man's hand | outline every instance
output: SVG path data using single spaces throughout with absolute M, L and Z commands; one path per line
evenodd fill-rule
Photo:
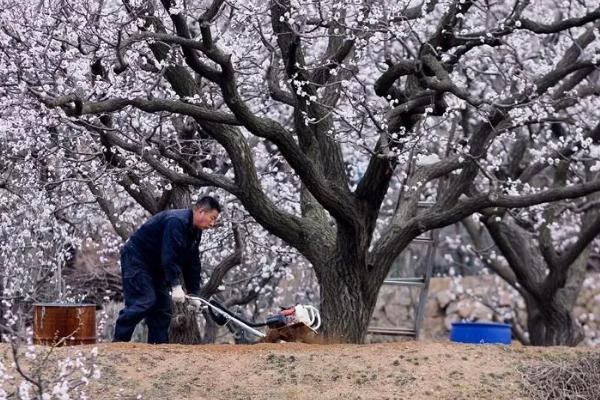
M 202 309 L 204 305 L 203 304 L 199 299 L 195 298 L 192 296 L 191 296 L 188 298 L 191 305 L 197 309 L 195 310 L 200 310 Z
M 185 294 L 183 290 L 181 285 L 177 285 L 172 287 L 171 294 L 172 300 L 177 303 L 183 303 L 185 300 Z

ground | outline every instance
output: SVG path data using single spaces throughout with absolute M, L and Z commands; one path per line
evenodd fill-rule
M 444 342 L 403 342 L 360 345 L 313 345 L 292 343 L 245 345 L 206 345 L 198 346 L 101 343 L 97 345 L 101 378 L 86 389 L 91 400 L 132 399 L 160 400 L 207 399 L 405 399 L 483 399 L 505 400 L 524 399 L 522 379 L 517 367 L 549 358 L 566 357 L 586 349 L 524 347 L 517 344 L 509 346 L 491 345 L 463 345 Z M 55 349 L 55 355 L 63 357 L 76 351 L 90 352 L 93 346 L 75 346 Z M 5 343 L 0 349 L 3 358 L 6 362 L 10 348 Z

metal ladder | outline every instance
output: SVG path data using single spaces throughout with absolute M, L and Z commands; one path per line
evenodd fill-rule
M 367 333 L 375 335 L 404 336 L 419 339 L 420 331 L 423 319 L 428 293 L 429 285 L 432 274 L 437 242 L 437 231 L 434 230 L 414 239 L 411 244 L 423 245 L 427 246 L 425 257 L 425 271 L 423 275 L 412 277 L 389 278 L 384 281 L 383 285 L 395 286 L 414 287 L 420 288 L 419 299 L 416 307 L 414 319 L 414 328 L 379 327 L 375 326 L 369 326 Z M 420 202 L 419 207 L 429 207 L 431 203 Z

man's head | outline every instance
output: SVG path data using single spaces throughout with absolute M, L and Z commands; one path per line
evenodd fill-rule
M 203 230 L 214 227 L 221 211 L 221 207 L 218 201 L 214 198 L 210 196 L 206 196 L 199 199 L 195 204 L 193 208 L 193 224 L 195 228 Z

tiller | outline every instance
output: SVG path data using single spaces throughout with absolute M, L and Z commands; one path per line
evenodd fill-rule
M 260 342 L 271 343 L 275 343 L 280 341 L 293 342 L 315 343 L 317 340 L 317 330 L 321 324 L 321 320 L 319 312 L 314 306 L 308 305 L 296 305 L 291 307 L 283 308 L 276 314 L 268 316 L 265 322 L 255 322 L 244 320 L 213 299 L 209 300 L 199 296 L 187 295 L 188 298 L 200 301 L 210 314 L 217 324 L 224 325 L 230 322 L 236 325 L 245 331 L 261 338 Z M 257 328 L 267 327 L 266 333 L 257 329 Z

